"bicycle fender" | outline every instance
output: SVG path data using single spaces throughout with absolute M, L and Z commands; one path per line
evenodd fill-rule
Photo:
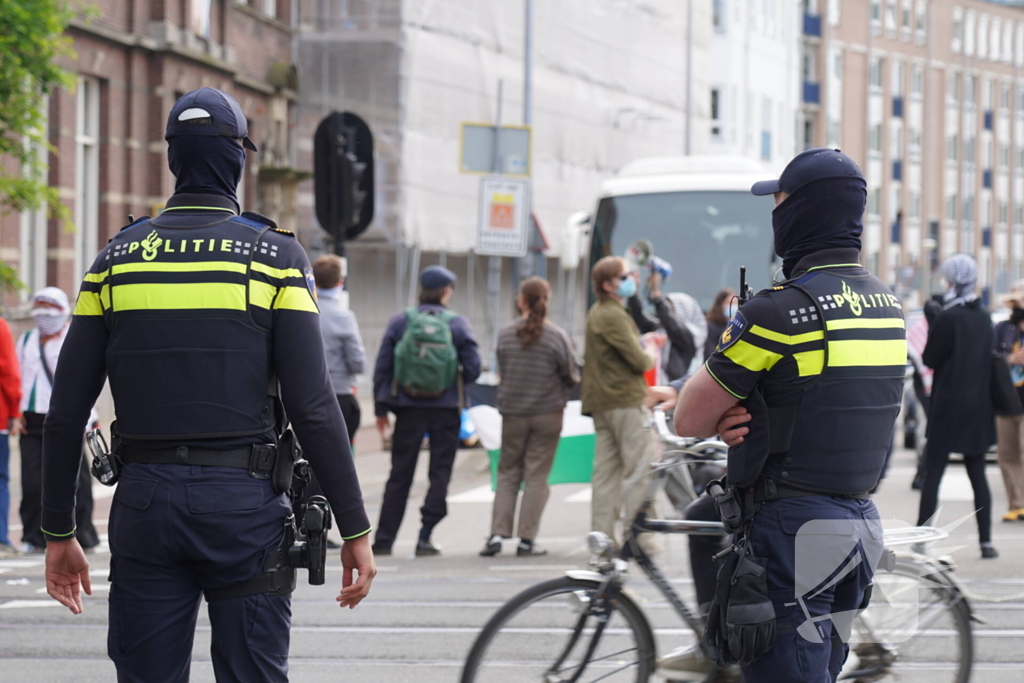
M 943 578 L 957 590 L 968 611 L 970 621 L 979 624 L 988 624 L 989 622 L 978 614 L 973 605 L 972 600 L 966 588 L 959 578 L 955 571 L 956 566 L 951 558 L 931 558 L 930 563 L 940 568 L 936 573 L 940 574 Z

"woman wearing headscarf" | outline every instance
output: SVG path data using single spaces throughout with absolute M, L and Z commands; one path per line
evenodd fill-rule
M 985 453 L 996 440 L 994 412 L 990 391 L 993 339 L 990 316 L 975 294 L 977 268 L 971 256 L 957 254 L 947 260 L 940 270 L 948 288 L 941 299 L 929 301 L 924 310 L 930 326 L 928 338 L 922 357 L 924 364 L 935 371 L 928 418 L 925 476 L 920 503 L 918 525 L 926 525 L 936 512 L 939 486 L 951 452 L 963 454 L 965 466 L 973 491 L 982 557 L 988 559 L 999 556 L 991 541 L 991 497 L 985 474 Z
M 688 375 L 692 370 L 691 366 L 699 351 L 703 351 L 708 332 L 704 314 L 698 303 L 688 294 L 677 292 L 663 295 L 661 291 L 662 276 L 654 271 L 648 279 L 648 288 L 656 317 L 651 317 L 644 312 L 638 294 L 628 299 L 628 308 L 642 335 L 660 329 L 664 330 L 670 344 L 662 349 L 661 365 L 670 383 Z
M 46 546 L 41 530 L 42 458 L 43 425 L 49 408 L 58 359 L 68 331 L 71 308 L 67 295 L 58 287 L 46 287 L 34 293 L 30 313 L 36 326 L 21 335 L 16 344 L 16 354 L 20 365 L 22 382 L 21 417 L 15 419 L 11 433 L 20 437 L 22 498 L 19 510 L 23 524 L 22 539 L 28 553 L 42 553 Z M 87 550 L 99 544 L 99 539 L 91 519 L 93 504 L 91 492 L 91 480 L 83 457 L 76 500 L 76 535 L 83 549 Z M 95 412 L 89 422 L 95 422 Z

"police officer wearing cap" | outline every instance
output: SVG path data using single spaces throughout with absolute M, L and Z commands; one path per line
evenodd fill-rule
M 108 650 L 121 682 L 188 681 L 196 618 L 205 593 L 212 630 L 211 655 L 217 681 L 287 681 L 291 587 L 260 587 L 273 570 L 264 561 L 282 546 L 290 504 L 268 476 L 268 466 L 292 454 L 277 446 L 286 413 L 323 488 L 342 538 L 343 587 L 336 601 L 352 609 L 368 594 L 376 569 L 369 543 L 370 530 L 343 420 L 328 376 L 308 258 L 294 236 L 257 214 L 241 213 L 236 193 L 248 149 L 255 152 L 240 105 L 225 93 L 206 87 L 183 96 L 170 111 L 166 133 L 170 169 L 176 177 L 176 190 L 159 216 L 137 220 L 120 231 L 101 252 L 84 278 L 55 380 L 54 396 L 44 428 L 42 529 L 47 541 L 46 576 L 48 594 L 77 614 L 83 612 L 82 590 L 91 595 L 89 565 L 75 537 L 74 508 L 81 438 L 90 409 L 108 378 L 113 396 L 123 469 L 114 495 L 108 528 L 111 547 Z
M 461 422 L 459 409 L 465 407 L 464 386 L 477 380 L 481 367 L 477 343 L 468 320 L 448 309 L 457 279 L 455 274 L 444 266 L 435 265 L 423 269 L 420 275 L 419 306 L 396 314 L 390 319 L 380 347 L 374 371 L 374 395 L 377 427 L 383 436 L 390 427 L 389 412 L 396 414 L 392 444 L 392 467 L 385 489 L 373 549 L 377 555 L 390 555 L 404 516 L 423 439 L 428 434 L 430 447 L 429 486 L 421 511 L 421 524 L 415 550 L 416 557 L 437 556 L 441 551 L 430 539 L 434 528 L 447 514 L 447 492 L 458 447 Z M 414 318 L 424 315 L 435 316 L 449 327 L 458 369 L 452 382 L 438 393 L 424 394 L 400 383 L 396 377 L 396 350 Z
M 852 615 L 864 602 L 881 551 L 881 529 L 876 508 L 867 495 L 879 479 L 901 400 L 906 354 L 904 319 L 898 299 L 859 263 L 866 183 L 856 163 L 836 149 L 810 149 L 793 158 L 778 180 L 755 183 L 752 194 L 774 196 L 773 224 L 775 251 L 783 260 L 784 282 L 761 292 L 742 305 L 722 335 L 714 354 L 682 390 L 675 416 L 677 433 L 698 436 L 721 435 L 729 443 L 728 482 L 744 505 L 746 549 L 765 571 L 767 596 L 774 611 L 774 648 L 754 647 L 755 654 L 738 655 L 746 682 L 835 680 L 846 657 Z M 744 623 L 730 624 L 740 650 L 759 644 L 765 631 L 744 631 Z

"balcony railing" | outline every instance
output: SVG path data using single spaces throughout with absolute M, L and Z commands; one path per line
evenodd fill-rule
M 822 33 L 821 28 L 821 19 L 820 15 L 803 14 L 803 34 L 807 36 L 820 37 Z
M 820 84 L 815 82 L 803 81 L 803 102 L 809 104 L 820 104 Z

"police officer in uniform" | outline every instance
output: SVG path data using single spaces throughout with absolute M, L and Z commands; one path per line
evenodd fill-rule
M 123 467 L 110 512 L 109 537 L 111 550 L 108 649 L 121 682 L 188 681 L 196 617 L 205 593 L 212 630 L 212 661 L 218 681 L 286 681 L 291 612 L 288 592 L 268 589 L 241 597 L 219 599 L 239 586 L 250 587 L 269 574 L 264 560 L 281 546 L 290 505 L 268 477 L 268 464 L 291 454 L 275 451 L 284 408 L 326 495 L 342 537 L 343 588 L 336 600 L 344 607 L 355 607 L 367 594 L 376 571 L 368 536 L 370 530 L 343 420 L 328 376 L 309 261 L 295 237 L 257 214 L 240 214 L 236 193 L 248 149 L 255 152 L 241 108 L 229 95 L 209 87 L 185 94 L 172 108 L 165 133 L 177 190 L 157 217 L 141 219 L 121 230 L 101 252 L 84 278 L 55 380 L 54 398 L 44 428 L 43 532 L 47 541 L 46 576 L 48 593 L 76 614 L 82 611 L 81 589 L 90 594 L 89 566 L 75 536 L 74 511 L 81 438 L 90 409 L 108 377 L 114 399 Z
M 767 569 L 767 594 L 776 617 L 774 648 L 742 669 L 746 682 L 835 680 L 849 649 L 845 645 L 854 612 L 863 605 L 881 549 L 881 525 L 868 493 L 879 479 L 901 400 L 906 354 L 904 319 L 898 299 L 858 262 L 867 184 L 855 162 L 837 150 L 811 149 L 794 158 L 778 179 L 754 184 L 753 195 L 774 195 L 773 227 L 776 253 L 782 257 L 785 282 L 756 295 L 742 306 L 722 335 L 715 353 L 683 389 L 676 412 L 677 433 L 698 436 L 720 433 L 730 446 L 729 480 L 748 478 L 742 492 L 750 553 Z

